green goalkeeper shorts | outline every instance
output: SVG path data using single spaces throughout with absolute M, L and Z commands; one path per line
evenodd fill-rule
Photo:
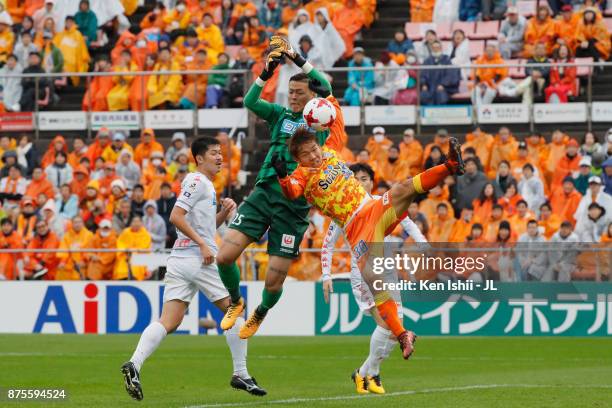
M 308 215 L 310 207 L 303 198 L 293 201 L 288 200 L 283 194 L 278 183 L 263 183 L 256 186 L 250 194 L 239 207 L 236 214 L 229 227 L 239 231 L 257 241 L 268 231 L 268 237 L 267 254 L 293 259 L 299 255 L 299 248 L 304 234 L 309 224 Z

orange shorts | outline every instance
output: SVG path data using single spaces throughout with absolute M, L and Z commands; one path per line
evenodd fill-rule
M 401 221 L 404 217 L 398 217 L 392 205 L 392 197 L 389 190 L 382 197 L 369 201 L 356 213 L 351 221 L 345 228 L 346 237 L 352 249 L 354 255 L 357 261 L 364 255 L 369 252 L 369 248 L 372 243 L 383 243 L 385 236 L 389 235 Z

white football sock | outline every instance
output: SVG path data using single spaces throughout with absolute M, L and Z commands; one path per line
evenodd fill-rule
M 248 343 L 246 339 L 241 339 L 238 334 L 240 329 L 245 321 L 243 317 L 238 317 L 233 327 L 225 332 L 226 340 L 231 352 L 233 363 L 233 375 L 236 375 L 244 379 L 250 378 L 247 368 L 246 357 L 247 359 L 247 347 Z
M 165 327 L 160 322 L 156 321 L 148 326 L 143 332 L 138 343 L 136 350 L 130 360 L 136 367 L 139 372 L 144 362 L 158 347 L 167 334 Z
M 381 362 L 389 355 L 390 351 L 387 352 L 389 340 L 389 336 L 391 335 L 391 331 L 387 329 L 377 326 L 372 334 L 370 344 L 370 353 L 368 360 L 367 375 L 378 375 L 379 373 Z

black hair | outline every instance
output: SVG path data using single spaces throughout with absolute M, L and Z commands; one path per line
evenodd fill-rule
M 13 224 L 10 219 L 11 218 L 6 217 L 4 218 L 0 221 L 0 225 L 4 225 L 8 224 L 12 226 L 13 226 Z
M 469 157 L 464 160 L 464 164 L 466 164 L 470 162 L 471 162 L 476 166 L 478 167 L 478 164 L 475 158 L 473 157 Z
M 528 163 L 523 166 L 523 170 L 529 168 L 533 174 L 534 171 L 535 172 L 534 166 L 532 164 Z
M 132 190 L 134 191 L 138 189 L 145 191 L 144 190 L 144 186 L 141 184 L 138 184 L 134 185 L 134 186 Z
M 355 174 L 359 172 L 363 172 L 367 173 L 371 180 L 374 181 L 375 177 L 375 173 L 371 166 L 367 164 L 359 163 L 355 163 L 348 168 Z
M 289 82 L 307 82 L 309 81 L 309 77 L 305 73 L 301 72 L 297 74 L 296 74 L 291 77 Z
M 527 224 L 528 225 L 536 224 L 537 226 L 538 222 L 534 219 L 530 219 Z
M 524 205 L 528 207 L 528 203 L 524 200 L 519 200 L 516 205 L 517 207 L 521 204 L 526 204 Z
M 63 151 L 57 151 L 55 155 L 56 158 L 60 156 L 63 156 L 66 160 L 67 158 L 67 154 Z
M 160 188 L 162 188 L 166 187 L 171 189 L 172 188 L 170 184 L 168 182 L 164 182 L 162 183 Z
M 480 229 L 481 231 L 485 230 L 483 228 L 483 225 L 479 223 L 474 223 L 472 226 L 472 231 L 476 229 Z
M 201 137 L 193 141 L 191 145 L 191 152 L 195 160 L 197 154 L 202 156 L 209 150 L 210 146 L 220 145 L 219 141 L 215 138 L 207 136 L 205 137 Z
M 443 202 L 439 203 L 436 207 L 436 209 L 442 208 L 442 207 L 448 210 L 448 205 L 446 203 Z
M 551 204 L 547 201 L 543 203 L 542 203 L 539 208 L 540 210 L 544 207 L 549 208 L 547 209 L 552 210 Z

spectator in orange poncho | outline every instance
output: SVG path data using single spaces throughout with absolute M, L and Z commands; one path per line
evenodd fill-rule
M 572 175 L 572 173 L 578 170 L 581 157 L 578 153 L 579 143 L 574 139 L 570 139 L 566 146 L 565 155 L 560 158 L 555 167 L 555 169 L 551 183 L 551 190 L 560 187 L 564 178 L 568 175 Z
M 128 49 L 121 51 L 121 55 L 117 63 L 113 68 L 113 71 L 117 73 L 118 75 L 113 76 L 112 79 L 114 86 L 107 94 L 107 103 L 109 111 L 129 110 L 129 94 L 132 82 L 137 78 L 133 75 L 125 75 L 138 70 L 138 66 L 132 61 L 132 55 Z
M 543 180 L 542 172 L 539 168 L 539 161 L 534 161 L 530 155 L 526 142 L 520 142 L 518 145 L 517 154 L 515 159 L 511 161 L 510 166 L 512 170 L 512 176 L 517 182 L 521 181 L 522 177 L 522 170 L 524 165 L 529 164 L 533 166 L 535 171 L 535 175 Z
M 81 165 L 77 165 L 74 169 L 74 175 L 73 179 L 70 184 L 71 190 L 78 198 L 79 202 L 85 197 L 87 185 L 89 181 L 89 170 L 85 166 Z
M 9 55 L 12 52 L 14 43 L 15 37 L 11 28 L 7 13 L 5 11 L 5 15 L 0 15 L 0 62 L 5 63 Z
M 248 51 L 252 58 L 255 59 L 264 52 L 268 44 L 268 38 L 264 26 L 261 25 L 257 16 L 251 16 L 244 24 L 244 30 L 242 40 L 242 45 L 247 48 Z
M 426 199 L 422 201 L 419 205 L 419 210 L 427 219 L 429 223 L 435 218 L 437 210 L 438 205 L 442 203 L 446 204 L 448 212 L 450 212 L 450 216 L 454 218 L 454 211 L 449 201 L 449 192 L 447 187 L 437 186 L 430 190 Z
M 56 153 L 61 151 L 68 154 L 68 147 L 64 137 L 58 134 L 49 145 L 47 150 L 43 156 L 41 162 L 41 166 L 44 168 L 52 164 L 55 160 Z
M 516 207 L 516 211 L 514 215 L 510 216 L 508 220 L 512 226 L 517 238 L 524 234 L 527 230 L 527 225 L 528 221 L 532 219 L 537 219 L 534 213 L 528 209 L 528 203 L 524 200 L 518 200 Z
M 555 50 L 561 45 L 567 45 L 572 52 L 575 50 L 576 42 L 576 30 L 578 22 L 572 11 L 572 5 L 567 4 L 562 7 L 560 15 L 555 21 L 555 37 L 556 39 Z
M 57 269 L 56 280 L 80 280 L 85 278 L 87 265 L 85 253 L 75 252 L 76 253 L 60 252 L 56 254 L 60 261 Z M 83 218 L 78 215 L 73 218 L 62 239 L 59 246 L 60 249 L 78 249 L 87 248 L 90 241 L 94 236 L 84 225 Z
M 400 154 L 400 160 L 407 165 L 410 171 L 410 175 L 413 176 L 421 172 L 423 159 L 423 148 L 420 142 L 415 139 L 415 134 L 413 129 L 405 129 L 403 139 L 399 146 Z
M 89 147 L 87 153 L 87 157 L 89 158 L 91 165 L 91 169 L 93 169 L 96 160 L 101 157 L 104 150 L 111 143 L 110 136 L 110 130 L 106 127 L 101 127 L 98 132 L 94 141 Z
M 105 162 L 104 167 L 104 175 L 98 180 L 99 190 L 100 195 L 105 199 L 109 197 L 111 193 L 111 186 L 112 182 L 118 179 L 118 177 L 115 172 L 115 164 L 111 162 Z
M 157 28 L 162 31 L 166 28 L 165 17 L 167 12 L 164 3 L 158 0 L 153 10 L 146 14 L 140 24 L 141 29 L 153 28 Z
M 479 197 L 473 200 L 472 205 L 473 209 L 473 213 L 474 219 L 478 222 L 485 223 L 490 219 L 493 208 L 497 203 L 497 197 L 495 187 L 492 182 L 485 184 Z
M 281 19 L 282 27 L 288 28 L 290 22 L 294 19 L 297 14 L 297 11 L 302 8 L 302 0 L 289 0 L 288 4 L 282 9 L 281 15 Z
M 163 158 L 164 149 L 162 145 L 156 141 L 155 136 L 154 130 L 150 128 L 147 128 L 142 131 L 141 136 L 141 141 L 136 147 L 134 153 L 134 160 L 141 168 L 145 168 L 147 166 L 152 153 L 157 151 L 162 153 Z
M 143 172 L 141 180 L 141 183 L 144 187 L 144 196 L 145 200 L 158 200 L 161 195 L 161 185 L 165 182 L 169 182 L 172 180 L 167 176 L 166 167 L 163 158 L 163 152 L 159 151 L 155 151 L 151 153 L 150 162 L 147 166 L 143 166 Z
M 148 109 L 148 96 L 147 85 L 151 75 L 144 75 L 136 78 L 132 83 L 130 88 L 128 97 L 130 110 L 135 111 L 142 111 Z M 149 72 L 153 71 L 155 67 L 157 58 L 157 54 L 147 54 L 144 60 L 144 65 L 142 70 Z
M 493 146 L 494 140 L 493 136 L 487 133 L 482 131 L 479 125 L 475 125 L 473 131 L 467 134 L 465 143 L 462 144 L 462 149 L 464 152 L 466 148 L 470 147 L 474 148 L 476 154 L 484 168 L 485 174 L 488 170 L 488 166 L 490 158 L 492 146 Z
M 423 167 L 426 161 L 430 157 L 432 149 L 436 146 L 439 148 L 444 156 L 448 155 L 449 149 L 449 135 L 447 129 L 439 129 L 434 137 L 434 141 L 426 145 L 423 154 Z
M 117 249 L 133 249 L 150 250 L 151 244 L 151 237 L 143 225 L 141 217 L 137 215 L 133 217 L 129 228 L 123 230 L 117 239 Z M 130 258 L 133 257 L 131 253 L 126 255 L 125 251 L 117 254 L 113 275 L 113 280 L 123 280 L 130 279 L 143 280 L 148 278 L 149 272 L 145 266 L 141 266 L 129 265 Z
M 578 96 L 579 90 L 576 83 L 577 75 L 577 68 L 573 66 L 562 67 L 561 64 L 574 62 L 570 50 L 565 44 L 558 46 L 554 53 L 554 64 L 551 68 L 549 76 L 549 86 L 545 88 L 546 103 L 567 103 L 570 97 Z
M 14 23 L 14 24 L 18 24 L 22 22 L 22 21 L 26 15 L 26 7 L 28 0 L 25 1 L 21 0 L 6 0 L 6 7 L 7 11 L 10 15 Z
M 609 33 L 604 22 L 596 19 L 596 14 L 595 10 L 591 8 L 584 9 L 582 20 L 578 24 L 576 28 L 576 57 L 591 57 L 596 61 L 606 61 L 610 56 L 611 41 Z
M 504 80 L 508 75 L 508 67 L 479 67 L 472 72 L 472 79 L 476 82 L 471 97 L 473 105 L 488 104 L 492 103 L 497 95 L 497 88 L 500 82 Z M 474 64 L 479 65 L 495 65 L 504 64 L 505 62 L 498 50 L 497 46 L 493 43 L 489 42 L 486 46 L 484 54 L 479 57 Z
M 523 200 L 523 197 L 518 193 L 518 189 L 516 181 L 512 180 L 507 186 L 506 191 L 503 196 L 498 199 L 498 203 L 503 209 L 505 213 L 509 216 L 514 215 L 517 205 L 519 201 Z
M 550 182 L 556 170 L 556 166 L 560 159 L 565 155 L 566 151 L 565 147 L 569 140 L 569 136 L 565 135 L 561 130 L 557 129 L 553 131 L 550 144 L 548 144 L 544 154 L 542 156 L 542 166 L 547 182 Z
M 542 43 L 546 45 L 546 51 L 547 55 L 551 54 L 554 43 L 555 35 L 555 22 L 551 17 L 548 5 L 540 5 L 537 10 L 537 14 L 528 21 L 525 31 L 524 38 L 524 45 L 523 58 L 531 58 L 534 52 L 534 48 L 537 43 Z
M 111 60 L 112 64 L 117 64 L 120 58 L 122 51 L 127 50 L 131 52 L 137 48 L 136 46 L 137 38 L 133 33 L 126 29 L 120 36 L 117 41 L 115 46 L 111 52 Z
M 495 178 L 499 164 L 503 160 L 510 162 L 517 157 L 518 143 L 512 135 L 510 131 L 507 127 L 503 126 L 499 130 L 498 134 L 495 138 L 491 150 L 491 155 L 489 163 L 489 169 L 486 175 L 490 178 Z
M 0 223 L 0 249 L 20 249 L 24 248 L 22 236 L 15 230 L 11 221 L 9 218 L 4 218 Z M 0 280 L 13 280 L 16 276 L 16 261 L 22 258 L 22 254 L 16 253 L 2 253 L 0 256 Z
M 371 161 L 376 162 L 379 166 L 386 161 L 388 149 L 394 144 L 391 140 L 385 136 L 385 129 L 380 126 L 376 126 L 372 132 L 373 136 L 370 137 L 367 142 L 365 148 L 368 151 Z
M 55 194 L 52 183 L 47 179 L 41 167 L 34 167 L 32 175 L 32 179 L 25 192 L 25 196 L 32 197 L 37 197 L 41 194 L 43 194 L 49 199 L 54 198 Z
M 181 36 L 175 41 L 176 49 L 173 53 L 173 57 L 180 63 L 181 69 L 185 69 L 187 63 L 193 61 L 195 53 L 197 49 L 203 47 L 203 44 L 198 40 L 198 36 L 195 29 L 191 28 L 186 30 L 185 35 Z
M 552 208 L 550 203 L 546 202 L 541 205 L 539 209 L 540 211 L 540 216 L 538 220 L 538 224 L 543 230 L 543 234 L 548 241 L 559 229 L 563 220 L 556 214 L 552 213 Z
M 420 22 L 431 23 L 433 18 L 433 11 L 435 4 L 435 0 L 409 0 L 410 8 L 410 12 L 411 22 Z
M 307 3 L 304 8 L 309 14 L 311 21 L 315 20 L 315 14 L 318 9 L 323 7 L 327 9 L 330 19 L 333 19 L 336 7 L 331 1 L 323 0 L 314 0 Z
M 27 277 L 37 279 L 54 280 L 59 262 L 56 252 L 35 253 L 27 253 L 24 257 L 24 272 Z M 56 235 L 51 231 L 46 220 L 42 219 L 36 222 L 36 233 L 34 237 L 27 246 L 28 249 L 58 249 L 60 242 Z
M 226 130 L 222 130 L 217 133 L 216 137 L 221 146 L 221 151 L 223 158 L 223 170 L 221 171 L 229 172 L 229 182 L 235 186 L 238 181 L 238 176 L 241 166 L 241 150 L 236 145 L 233 140 L 229 138 L 229 135 Z
M 80 202 L 79 209 L 84 212 L 92 211 L 95 206 L 95 202 L 102 198 L 99 192 L 99 180 L 90 180 L 87 184 L 84 197 Z
M 436 214 L 433 219 L 430 220 L 429 241 L 434 242 L 449 242 L 449 238 L 456 220 L 449 212 L 450 206 L 445 203 L 439 203 L 436 208 Z
M 28 196 L 23 196 L 21 203 L 21 212 L 17 218 L 16 226 L 16 230 L 22 238 L 25 246 L 33 239 L 35 232 L 35 227 L 37 218 L 34 200 Z
M 550 202 L 553 213 L 561 218 L 562 221 L 569 221 L 574 227 L 575 225 L 574 215 L 583 196 L 576 190 L 571 176 L 567 176 L 563 179 L 562 186 L 559 188 L 553 189 L 550 198 Z
M 229 25 L 231 28 L 235 28 L 238 21 L 244 17 L 249 17 L 257 15 L 257 6 L 251 2 L 247 0 L 238 0 L 238 2 L 234 5 Z
M 108 280 L 112 279 L 113 271 L 117 254 L 113 252 L 95 252 L 93 253 L 88 253 L 87 278 L 91 280 Z M 117 234 L 111 229 L 112 225 L 109 219 L 104 219 L 99 223 L 99 228 L 88 244 L 88 248 L 97 249 L 116 249 L 117 245 Z
M 365 22 L 365 17 L 363 11 L 358 6 L 355 0 L 346 0 L 345 6 L 339 9 L 334 15 L 332 22 L 345 43 L 346 49 L 344 56 L 344 58 L 350 58 L 353 53 L 354 40 L 357 33 L 359 33 Z
M 528 154 L 533 163 L 537 163 L 539 168 L 544 172 L 543 165 L 543 161 L 548 154 L 548 146 L 545 139 L 540 132 L 532 132 L 525 140 L 527 146 Z
M 203 17 L 202 26 L 197 27 L 196 31 L 198 38 L 206 47 L 207 53 L 213 63 L 217 61 L 217 56 L 225 51 L 225 47 L 222 32 L 218 25 L 214 23 L 212 15 L 206 13 Z
M 74 169 L 80 165 L 83 158 L 87 156 L 88 147 L 84 141 L 81 137 L 75 137 L 73 140 L 73 150 L 68 155 L 68 164 Z
M 127 189 L 125 183 L 122 179 L 118 178 L 113 180 L 110 186 L 110 193 L 106 207 L 106 212 L 109 214 L 114 214 L 117 212 L 120 201 L 129 200 L 127 193 Z
M 179 101 L 180 106 L 185 109 L 191 109 L 203 106 L 206 99 L 206 90 L 208 79 L 208 75 L 190 75 L 185 75 L 185 87 L 182 95 Z M 200 48 L 195 52 L 195 57 L 185 65 L 187 70 L 208 70 L 213 66 L 207 57 L 207 53 L 204 48 Z
M 105 163 L 108 162 L 115 164 L 117 164 L 119 157 L 123 150 L 127 150 L 129 152 L 133 155 L 133 150 L 131 146 L 126 142 L 126 138 L 124 134 L 119 131 L 115 131 L 112 138 L 112 143 L 105 148 L 103 152 L 101 157 L 104 159 Z
M 399 155 L 399 148 L 393 145 L 388 150 L 387 160 L 383 162 L 380 167 L 380 176 L 387 184 L 391 185 L 404 180 L 410 176 L 410 169 L 406 163 L 400 160 Z
M 214 24 L 221 24 L 222 20 L 220 4 L 215 1 L 211 2 L 206 0 L 187 0 L 187 6 L 192 16 L 192 22 L 194 22 L 196 26 L 203 22 L 204 15 L 209 14 L 213 17 Z
M 472 231 L 472 227 L 475 221 L 473 214 L 474 212 L 472 208 L 467 207 L 462 210 L 460 219 L 455 222 L 451 230 L 448 240 L 448 242 L 461 243 L 466 242 Z
M 82 105 L 82 110 L 87 111 L 107 111 L 108 109 L 107 96 L 114 85 L 112 76 L 96 76 L 91 80 L 90 85 L 83 98 Z M 96 72 L 111 72 L 111 66 L 107 56 L 101 55 L 95 65 L 94 70 Z
M 483 240 L 487 242 L 494 242 L 497 236 L 500 224 L 504 219 L 504 212 L 502 206 L 498 204 L 494 204 L 490 215 L 488 219 L 481 220 L 483 227 Z

